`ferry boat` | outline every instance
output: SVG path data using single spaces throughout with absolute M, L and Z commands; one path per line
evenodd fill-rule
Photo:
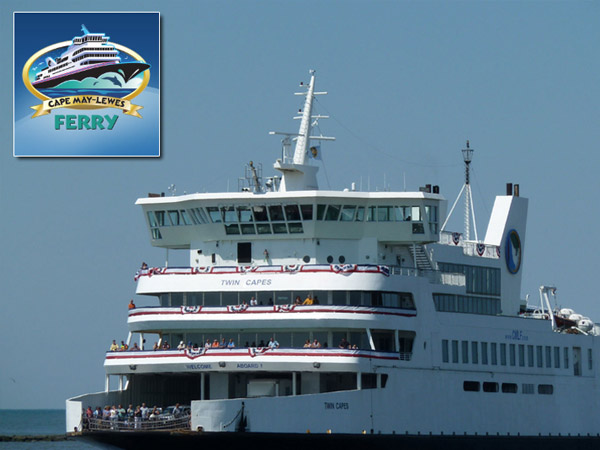
M 314 121 L 325 117 L 313 113 L 315 82 L 315 71 L 301 94 L 305 96 L 298 133 L 271 133 L 283 135 L 282 156 L 273 163 L 280 175 L 263 179 L 261 166 L 249 163 L 239 192 L 186 194 L 177 196 L 151 194 L 135 202 L 142 208 L 152 246 L 189 251 L 189 267 L 142 267 L 135 276 L 138 295 L 148 296 L 148 304 L 129 309 L 127 345 L 141 350 L 108 352 L 105 358 L 106 390 L 66 400 L 68 432 L 82 433 L 82 411 L 88 405 L 190 405 L 190 414 L 177 431 L 161 432 L 125 424 L 83 430 L 85 437 L 131 449 L 145 442 L 162 445 L 174 441 L 210 445 L 283 445 L 287 448 L 316 448 L 406 445 L 425 448 L 590 448 L 600 443 L 598 325 L 555 304 L 555 287 L 541 286 L 539 307 L 530 307 L 521 297 L 528 200 L 520 195 L 519 185 L 508 184 L 505 195 L 497 195 L 484 238 L 471 239 L 472 205 L 469 171 L 473 150 L 468 143 L 463 152 L 466 171 L 465 184 L 450 213 L 465 193 L 465 229 L 461 232 L 446 231 L 448 203 L 437 186 L 426 185 L 415 192 L 362 192 L 352 188 L 341 191 L 319 190 L 312 156 L 319 151 L 318 141 L 334 139 L 312 133 Z
M 55 87 L 68 80 L 83 80 L 89 77 L 97 77 L 105 73 L 112 72 L 120 74 L 126 83 L 127 82 L 150 67 L 146 62 L 122 62 L 118 51 L 113 44 L 108 43 L 109 37 L 102 33 L 92 33 L 82 24 L 82 31 L 83 35 L 74 37 L 70 46 L 55 61 L 51 56 L 46 57 L 46 66 L 37 73 L 32 85 L 38 89 Z

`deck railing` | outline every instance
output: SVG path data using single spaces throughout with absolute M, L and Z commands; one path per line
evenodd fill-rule
M 186 415 L 174 418 L 158 418 L 154 419 L 128 418 L 124 420 L 112 419 L 89 418 L 84 415 L 82 419 L 84 430 L 91 431 L 139 431 L 162 430 L 190 430 L 190 416 Z

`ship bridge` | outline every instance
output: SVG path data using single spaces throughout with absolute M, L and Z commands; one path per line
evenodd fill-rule
M 439 219 L 445 215 L 446 202 L 440 194 L 416 192 L 297 191 L 256 194 L 249 192 L 213 194 L 195 194 L 173 197 L 155 197 L 141 198 L 135 203 L 142 206 L 153 246 L 175 249 L 190 249 L 191 267 L 219 264 L 296 264 L 299 257 L 305 263 L 385 263 L 385 251 L 388 246 L 419 245 L 439 240 Z

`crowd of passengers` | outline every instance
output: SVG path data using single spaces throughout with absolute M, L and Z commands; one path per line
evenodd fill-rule
M 187 350 L 198 351 L 202 348 L 209 349 L 232 349 L 237 347 L 233 339 L 226 340 L 224 337 L 221 341 L 214 339 L 211 343 L 211 339 L 207 339 L 205 345 L 199 345 L 190 341 L 186 345 L 182 339 L 176 348 L 178 350 Z M 272 336 L 267 344 L 261 339 L 257 346 L 255 340 L 250 344 L 247 340 L 242 348 L 256 347 L 263 348 L 267 347 L 272 349 L 279 348 L 281 344 Z M 114 339 L 109 349 L 111 352 L 124 351 L 140 351 L 141 349 L 136 342 L 130 349 L 123 340 L 119 346 Z M 315 338 L 312 342 L 307 338 L 302 348 L 327 348 L 328 344 L 326 342 L 322 344 Z M 358 349 L 359 347 L 355 344 L 351 344 L 346 338 L 342 338 L 338 346 L 341 349 Z M 155 342 L 153 346 L 153 351 L 162 350 L 172 350 L 169 344 L 166 340 L 161 343 Z
M 292 304 L 296 306 L 301 305 L 319 305 L 320 302 L 317 296 L 308 295 L 306 299 L 302 300 L 300 296 L 297 296 Z M 256 300 L 255 296 L 252 296 L 249 301 L 243 300 L 240 305 L 249 306 L 262 306 L 264 302 Z M 132 298 L 128 305 L 128 309 L 131 310 L 137 308 Z M 269 298 L 268 305 L 273 305 L 273 301 L 272 298 Z
M 139 429 L 143 421 L 152 421 L 163 420 L 168 418 L 160 415 L 163 413 L 163 408 L 157 407 L 149 408 L 145 403 L 134 408 L 131 403 L 126 410 L 120 403 L 118 406 L 112 405 L 113 406 L 106 405 L 103 410 L 99 405 L 94 409 L 89 405 L 83 414 L 84 426 L 87 428 L 91 420 L 96 419 L 102 420 L 107 422 L 112 429 L 117 428 L 121 425 L 126 424 L 131 427 Z M 176 419 L 189 415 L 189 409 L 187 412 L 178 402 L 168 414 Z

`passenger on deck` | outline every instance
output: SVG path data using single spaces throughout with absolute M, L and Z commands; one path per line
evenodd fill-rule
M 111 343 L 110 350 L 111 352 L 118 351 L 119 349 L 119 347 L 115 340 L 113 340 L 112 345 Z
M 210 339 L 207 339 L 205 344 L 205 348 L 211 348 L 212 345 L 211 344 Z
M 275 340 L 274 337 L 271 337 L 269 342 L 268 345 L 269 348 L 274 349 L 279 348 L 279 344 L 278 341 Z
M 230 339 L 227 345 L 227 348 L 235 348 L 235 344 L 233 339 Z
M 227 346 L 227 344 L 225 338 L 222 338 L 220 343 L 219 348 L 226 348 Z
M 142 405 L 140 409 L 141 411 L 142 417 L 144 420 L 148 418 L 149 414 L 149 409 L 146 405 L 146 403 L 142 403 Z
M 268 303 L 268 305 L 273 305 L 273 301 L 272 298 L 269 298 Z
M 128 309 L 131 310 L 136 308 L 136 304 L 135 306 L 134 302 L 132 298 L 128 306 Z
M 211 348 L 219 348 L 219 343 L 217 339 L 214 339 L 213 344 L 212 342 Z
M 168 350 L 170 349 L 170 345 L 169 345 L 168 341 L 165 340 L 162 345 L 162 349 L 164 350 Z
M 258 302 L 256 298 L 254 297 L 256 296 L 252 296 L 249 303 L 251 307 L 252 306 L 257 306 L 258 304 Z
M 345 337 L 343 337 L 340 342 L 339 347 L 341 349 L 348 349 L 350 345 L 349 344 Z
M 127 351 L 129 347 L 128 346 L 128 345 L 123 342 L 125 341 L 121 341 L 120 350 L 121 351 Z
M 315 296 L 313 302 L 314 306 L 315 305 L 321 304 L 320 303 L 318 299 L 318 296 Z
M 146 270 L 148 269 L 148 265 L 144 262 L 142 262 L 141 268 L 142 270 Z
M 131 351 L 140 351 L 140 349 L 137 343 L 138 342 L 134 342 L 133 346 L 128 350 Z
M 311 348 L 311 344 L 309 339 L 308 338 L 305 342 L 304 346 L 302 347 L 305 348 Z
M 302 303 L 301 297 L 299 296 L 298 295 L 295 299 L 294 304 L 297 305 L 301 305 Z
M 176 418 L 180 416 L 182 412 L 181 408 L 179 403 L 176 403 L 175 407 L 173 410 L 173 416 Z
M 314 301 L 311 295 L 308 295 L 307 297 L 302 304 L 303 305 L 313 305 Z
M 185 344 L 183 340 L 182 339 L 177 347 L 178 350 L 184 350 L 186 348 Z
M 260 347 L 264 348 L 266 345 L 265 346 L 264 340 L 261 339 L 259 343 L 258 347 Z
M 312 345 L 311 343 L 311 348 L 320 348 L 322 347 L 319 341 L 315 338 L 313 341 Z
M 138 405 L 135 410 L 134 413 L 134 428 L 136 429 L 140 429 L 141 427 L 142 414 L 140 406 Z
M 91 407 L 92 406 L 88 406 L 88 407 L 85 414 L 88 419 L 93 417 L 94 413 L 94 412 Z

